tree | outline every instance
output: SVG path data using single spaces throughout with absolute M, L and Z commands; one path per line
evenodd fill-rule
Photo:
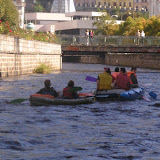
M 8 24 L 13 25 L 11 26 L 18 25 L 19 23 L 19 15 L 18 11 L 15 6 L 12 0 L 7 0 L 3 1 L 5 0 L 0 0 L 0 20 L 3 22 L 8 22 Z
M 34 8 L 35 12 L 44 12 L 45 10 L 43 6 L 42 6 L 40 2 L 36 1 Z
M 110 13 L 109 15 L 106 11 L 101 11 L 102 15 L 98 18 L 100 19 L 96 21 L 93 23 L 94 24 L 92 25 L 97 27 L 97 31 L 96 29 L 95 34 L 99 34 L 100 33 L 105 35 L 106 31 L 105 32 L 106 28 L 105 30 L 106 24 L 106 20 L 111 19 Z
M 146 23 L 146 26 L 144 30 L 146 33 L 146 35 L 151 36 L 158 36 L 156 35 L 160 36 L 160 17 L 156 17 L 154 16 L 150 18 L 149 18 Z

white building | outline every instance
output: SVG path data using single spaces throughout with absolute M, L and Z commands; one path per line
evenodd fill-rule
M 53 33 L 56 31 L 55 28 L 55 24 L 58 23 L 64 22 L 71 21 L 71 17 L 67 17 L 66 18 L 65 13 L 47 13 L 36 12 L 32 13 L 25 13 L 25 24 L 27 24 L 31 22 L 35 25 L 35 31 L 40 32 L 45 32 L 49 31 Z
M 38 12 L 36 13 L 26 13 L 25 16 L 25 20 L 27 25 L 30 21 L 31 22 L 34 24 L 35 24 L 35 31 L 40 32 L 45 32 L 49 31 L 53 33 L 55 32 L 58 33 L 62 34 L 79 35 L 85 35 L 85 31 L 88 29 L 95 30 L 97 26 L 93 26 L 93 23 L 97 20 L 98 20 L 101 15 L 105 13 L 101 12 L 79 12 L 61 13 L 42 13 Z M 122 22 L 120 21 L 115 21 L 115 23 L 119 24 Z
M 152 16 L 156 16 L 160 15 L 160 0 L 150 0 L 150 4 L 149 13 L 150 18 Z
M 20 24 L 19 24 L 21 28 L 24 28 L 24 21 L 25 7 L 25 0 L 13 0 L 14 3 L 16 7 L 19 12 Z
M 38 13 L 26 13 L 25 16 L 25 20 L 27 25 L 30 21 L 31 22 L 35 24 L 35 31 L 40 32 L 50 31 L 51 32 L 59 32 L 62 34 L 71 34 L 80 35 L 84 35 L 86 29 L 97 29 L 93 26 L 93 22 L 98 19 L 98 17 L 103 13 L 99 12 L 81 12 L 63 13 L 42 13 L 36 12 Z

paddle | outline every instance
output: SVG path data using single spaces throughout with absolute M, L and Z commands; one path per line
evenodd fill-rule
M 89 76 L 86 76 L 85 80 L 91 81 L 92 82 L 96 82 L 97 80 L 97 78 Z
M 157 94 L 153 92 L 150 92 L 143 88 L 140 89 L 142 89 L 147 92 L 148 92 L 150 96 L 154 99 L 158 98 L 157 97 Z
M 15 104 L 25 102 L 23 101 L 28 100 L 28 97 L 27 99 L 23 98 L 17 98 L 19 99 L 15 99 L 7 102 L 8 103 Z
M 133 89 L 132 91 L 133 91 L 139 95 L 144 99 L 147 101 L 151 101 L 151 100 L 143 96 L 141 93 L 137 92 Z

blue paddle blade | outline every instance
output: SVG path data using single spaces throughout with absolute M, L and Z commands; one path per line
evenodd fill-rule
M 149 95 L 154 99 L 158 98 L 157 97 L 157 93 L 156 95 L 154 92 L 149 92 Z
M 153 92 L 150 92 L 143 88 L 140 89 L 142 89 L 147 92 L 148 92 L 150 96 L 154 99 L 158 98 L 157 97 L 157 94 Z
M 97 80 L 97 78 L 88 76 L 87 75 L 85 80 L 91 81 L 92 82 L 96 82 Z

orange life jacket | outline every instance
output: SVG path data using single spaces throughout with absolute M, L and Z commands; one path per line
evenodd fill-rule
M 134 73 L 136 72 L 128 71 L 127 74 L 130 80 L 130 84 L 134 84 L 133 83 L 130 77 L 132 73 L 133 74 L 135 74 L 133 75 L 137 78 L 136 74 Z
M 119 75 L 120 72 L 115 72 L 111 74 L 113 75 L 112 76 L 116 79 L 117 75 Z

